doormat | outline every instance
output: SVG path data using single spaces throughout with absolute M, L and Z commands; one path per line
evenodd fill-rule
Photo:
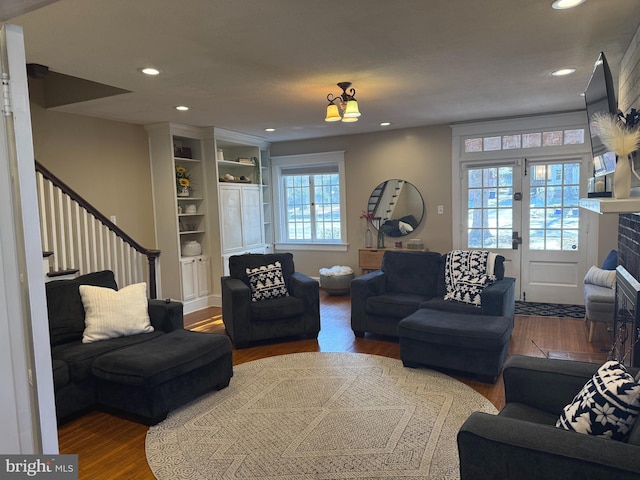
M 538 316 L 563 317 L 570 318 L 584 318 L 585 314 L 585 308 L 581 305 L 559 304 L 535 302 L 529 302 L 515 301 L 515 314 L 519 315 Z

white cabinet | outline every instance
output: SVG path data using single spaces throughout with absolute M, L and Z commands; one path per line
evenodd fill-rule
M 211 288 L 211 276 L 210 261 L 208 256 L 198 256 L 194 257 L 184 257 L 180 260 L 183 298 L 184 301 L 196 300 L 205 297 L 210 294 Z
M 272 238 L 266 238 L 266 228 L 271 226 L 269 221 L 265 220 L 265 213 L 271 214 L 270 205 L 265 206 L 264 183 L 270 175 L 267 167 L 263 168 L 262 157 L 268 150 L 268 144 L 259 138 L 232 132 L 216 129 L 216 164 L 218 180 L 218 200 L 220 231 L 220 246 L 223 263 L 223 274 L 228 274 L 228 260 L 230 256 L 246 253 L 262 253 L 270 249 L 266 242 L 270 242 Z
M 221 219 L 222 249 L 223 255 L 231 253 L 243 253 L 247 250 L 264 246 L 261 191 L 259 185 L 224 184 L 219 186 L 220 212 Z
M 211 268 L 210 261 L 208 256 L 200 256 L 198 259 L 197 275 L 198 281 L 197 287 L 198 296 L 202 298 L 208 296 L 211 292 Z
M 197 282 L 198 284 L 197 267 L 196 260 L 193 256 L 192 258 L 184 258 L 180 260 L 181 275 L 182 283 L 182 300 L 187 301 L 195 299 L 198 295 Z

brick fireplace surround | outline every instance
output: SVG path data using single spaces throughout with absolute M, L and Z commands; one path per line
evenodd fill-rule
M 640 109 L 640 25 L 620 63 L 620 74 L 618 84 L 618 107 L 627 114 L 632 108 Z M 638 280 L 640 280 L 640 214 L 620 214 L 618 228 L 618 247 L 619 264 Z M 640 183 L 634 178 L 631 183 L 634 189 L 640 187 Z M 636 168 L 638 168 L 638 160 L 635 160 Z
M 618 261 L 635 279 L 640 279 L 640 215 L 634 214 L 622 214 L 619 216 L 618 235 Z

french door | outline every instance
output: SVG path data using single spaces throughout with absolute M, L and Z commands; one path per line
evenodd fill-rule
M 506 275 L 516 278 L 516 298 L 525 301 L 578 304 L 583 302 L 582 283 L 585 269 L 586 255 L 585 228 L 580 228 L 581 214 L 578 202 L 580 196 L 581 158 L 567 159 L 540 159 L 529 161 L 521 159 L 484 164 L 469 164 L 464 167 L 465 198 L 462 216 L 467 248 L 487 249 L 505 256 Z

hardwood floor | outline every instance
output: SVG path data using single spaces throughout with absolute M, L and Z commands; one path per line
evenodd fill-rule
M 93 412 L 60 427 L 59 432 L 60 453 L 79 454 L 79 478 L 88 480 L 117 479 L 154 479 L 146 461 L 145 450 L 145 438 L 148 427 L 119 417 L 100 412 Z M 292 340 L 274 343 L 265 343 L 245 349 L 233 351 L 234 365 L 271 356 L 301 352 L 352 352 L 373 354 L 399 359 L 399 348 L 397 339 L 367 335 L 364 339 L 355 338 L 350 328 L 350 300 L 348 296 L 329 296 L 321 292 L 321 313 L 322 329 L 317 340 Z M 602 324 L 598 324 L 592 344 L 587 341 L 587 326 L 583 320 L 566 318 L 516 316 L 514 332 L 510 344 L 511 354 L 542 356 L 599 362 L 606 359 L 611 337 Z M 185 325 L 190 329 L 224 334 L 219 308 L 210 308 L 185 316 Z M 502 377 L 493 385 L 483 383 L 473 379 L 447 372 L 485 396 L 499 409 L 504 405 L 504 397 Z

